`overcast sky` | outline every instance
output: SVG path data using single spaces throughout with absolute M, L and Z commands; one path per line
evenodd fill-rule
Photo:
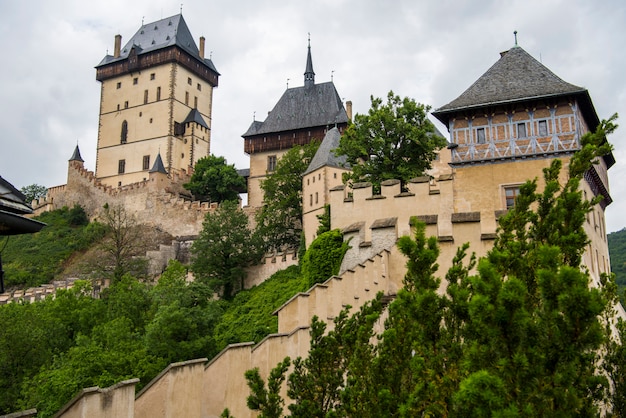
M 592 2 L 584 0 L 451 1 L 298 0 L 185 0 L 181 11 L 195 39 L 206 36 L 206 49 L 221 75 L 218 88 L 214 92 L 211 151 L 241 168 L 249 167 L 241 136 L 254 119 L 263 120 L 287 87 L 303 86 L 307 41 L 310 32 L 316 83 L 333 80 L 342 99 L 352 101 L 354 113 L 367 113 L 371 95 L 384 98 L 389 90 L 437 108 L 456 98 L 499 58 L 499 53 L 514 46 L 513 30 L 518 30 L 518 44 L 565 81 L 588 89 L 601 120 L 618 111 L 624 126 L 611 138 L 617 163 L 610 171 L 611 193 L 615 202 L 607 208 L 607 229 L 614 232 L 626 226 L 626 70 L 626 3 L 622 0 Z M 180 2 L 157 0 L 113 0 L 95 2 L 80 0 L 31 1 L 1 0 L 0 5 L 0 49 L 3 57 L 0 69 L 0 175 L 19 188 L 35 183 L 49 187 L 66 183 L 67 161 L 78 142 L 87 169 L 95 170 L 100 85 L 95 79 L 95 66 L 113 47 L 115 34 L 122 34 L 123 44 L 133 36 L 144 20 L 148 23 L 180 12 Z

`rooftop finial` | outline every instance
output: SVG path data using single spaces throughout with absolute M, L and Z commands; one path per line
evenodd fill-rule
M 182 2 L 180 5 L 180 14 L 182 14 L 183 4 Z
M 305 87 L 309 87 L 315 85 L 315 74 L 313 70 L 313 67 L 311 54 L 310 37 L 310 33 L 308 33 L 308 43 L 307 60 L 306 67 L 304 75 L 304 81 Z
M 142 22 L 141 24 L 143 27 L 144 23 L 145 16 L 142 16 Z
M 331 82 L 333 81 L 334 75 L 335 70 L 331 70 Z
M 288 88 L 290 79 L 288 77 L 286 82 L 287 90 Z
M 514 31 L 515 46 L 518 46 L 517 35 L 517 30 Z

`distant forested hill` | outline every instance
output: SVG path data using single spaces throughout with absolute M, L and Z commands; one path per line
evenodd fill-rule
M 611 270 L 615 275 L 620 293 L 621 295 L 626 288 L 626 228 L 622 229 L 622 230 L 608 234 L 608 247 L 609 247 Z M 624 302 L 624 298 L 622 298 L 622 302 Z

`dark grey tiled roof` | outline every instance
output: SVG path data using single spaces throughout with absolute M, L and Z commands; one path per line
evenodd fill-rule
M 569 94 L 587 92 L 584 88 L 565 82 L 520 47 L 516 46 L 508 51 L 474 83 L 456 99 L 436 110 L 433 114 L 441 120 L 440 114 L 463 109 L 506 103 L 517 102 L 541 97 L 560 96 Z
M 246 169 L 239 169 L 237 170 L 237 174 L 242 177 L 248 178 L 250 175 L 250 169 L 248 168 L 244 168 Z
M 117 61 L 127 59 L 132 48 L 135 47 L 138 55 L 165 48 L 175 45 L 181 48 L 216 72 L 218 72 L 210 59 L 202 59 L 199 55 L 199 50 L 183 17 L 181 13 L 158 21 L 149 23 L 142 25 L 132 38 L 122 47 L 119 58 L 115 58 L 111 55 L 106 55 L 97 67 Z
M 169 174 L 165 168 L 161 157 L 159 152 L 153 166 L 149 172 L 150 173 L 156 172 L 165 174 Z
M 209 127 L 200 113 L 197 109 L 192 109 L 186 118 L 183 122 L 183 124 L 194 122 L 208 129 L 209 129 Z
M 77 144 L 72 155 L 69 161 L 75 161 L 84 162 L 84 160 L 82 159 L 78 145 Z
M 335 124 L 348 122 L 347 113 L 332 81 L 313 85 L 287 89 L 264 122 L 254 121 L 246 132 L 241 136 L 246 137 L 255 135 L 280 132 L 322 126 L 334 126 Z
M 337 128 L 331 128 L 326 134 L 310 164 L 304 174 L 307 174 L 325 166 L 336 167 L 346 167 L 346 156 L 336 156 L 333 151 L 338 147 L 341 135 Z
M 28 214 L 32 213 L 32 209 L 30 207 L 25 201 L 26 197 L 10 183 L 1 177 L 0 178 L 0 210 L 21 214 Z

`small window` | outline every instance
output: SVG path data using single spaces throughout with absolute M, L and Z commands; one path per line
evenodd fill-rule
M 144 157 L 143 155 L 143 162 L 142 166 L 143 170 L 149 170 L 150 168 L 150 157 L 149 155 L 145 155 Z
M 122 84 L 121 82 L 117 82 L 117 87 L 115 88 L 120 89 Z
M 313 196 L 314 195 L 310 194 L 310 206 L 314 205 L 313 204 Z
M 125 160 L 123 159 L 118 161 L 118 174 L 122 174 L 125 173 Z
M 504 188 L 505 194 L 506 205 L 506 209 L 510 209 L 514 207 L 515 206 L 515 202 L 518 196 L 520 191 L 519 186 L 508 186 Z
M 161 87 L 157 87 L 156 99 L 157 101 L 161 100 Z
M 189 77 L 187 81 L 189 85 L 192 85 L 192 79 Z
M 546 120 L 542 120 L 538 122 L 538 134 L 543 137 L 548 136 L 547 126 L 547 122 Z
M 483 128 L 479 128 L 476 130 L 477 138 L 477 143 L 480 144 L 485 144 L 486 141 L 485 136 L 485 129 Z
M 128 128 L 128 124 L 126 120 L 125 119 L 122 123 L 121 128 L 121 134 L 120 143 L 123 144 L 127 143 Z
M 337 173 L 335 173 L 337 172 L 333 173 L 333 178 L 336 179 L 337 177 Z
M 120 104 L 117 104 L 117 109 L 119 112 L 120 108 Z
M 129 102 L 127 101 L 125 101 L 124 106 L 124 107 L 126 110 L 129 106 Z
M 274 155 L 270 156 L 268 156 L 267 166 L 267 170 L 268 172 L 272 172 L 275 171 L 276 167 L 276 156 Z
M 198 107 L 198 98 L 196 97 L 194 97 L 194 108 L 197 109 Z
M 318 204 L 318 192 L 315 192 L 315 203 Z
M 150 76 L 150 80 L 155 80 L 155 73 L 151 73 Z
M 133 79 L 133 84 L 136 85 L 138 84 L 138 78 L 136 77 L 134 78 Z
M 189 92 L 186 92 L 185 95 L 185 105 L 189 105 Z
M 149 95 L 148 90 L 145 90 L 144 93 L 144 104 L 147 104 L 148 103 L 148 99 Z
M 517 137 L 520 138 L 526 138 L 527 136 L 526 131 L 526 127 L 525 123 L 518 123 L 517 126 Z
M 153 123 L 153 118 L 150 118 L 149 121 L 149 123 Z
M 197 90 L 200 91 L 201 91 L 202 86 L 201 85 L 199 82 L 197 85 Z

